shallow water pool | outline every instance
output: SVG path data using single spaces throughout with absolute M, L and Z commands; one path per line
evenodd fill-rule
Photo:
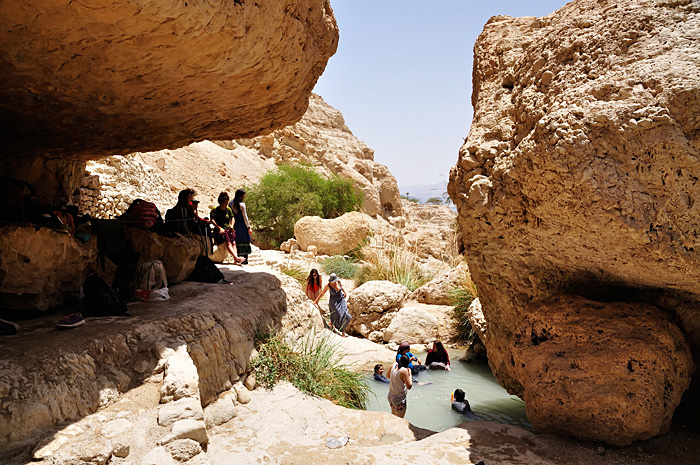
M 405 418 L 413 425 L 435 431 L 444 431 L 468 419 L 451 408 L 451 393 L 458 387 L 465 392 L 476 420 L 501 422 L 532 430 L 526 416 L 524 402 L 518 397 L 508 394 L 498 383 L 492 374 L 487 363 L 477 362 L 463 362 L 458 360 L 464 353 L 456 350 L 448 350 L 450 355 L 452 371 L 438 370 L 426 370 L 414 377 L 414 387 L 408 392 L 407 412 Z M 368 382 L 373 391 L 368 402 L 367 410 L 391 412 L 387 399 L 388 384 L 374 381 L 370 373 Z M 425 361 L 425 353 L 414 353 L 421 361 Z M 417 382 L 431 382 L 427 385 L 417 385 Z M 390 367 L 388 363 L 384 365 L 386 373 Z

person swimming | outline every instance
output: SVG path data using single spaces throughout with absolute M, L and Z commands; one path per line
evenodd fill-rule
M 383 375 L 384 371 L 384 368 L 382 364 L 377 364 L 374 368 L 374 377 L 373 375 L 374 380 L 379 382 L 386 383 L 390 383 L 389 379 Z
M 452 395 L 452 399 L 451 408 L 461 414 L 465 415 L 468 419 L 473 420 L 475 419 L 470 406 L 469 402 L 466 400 L 464 391 L 460 389 L 456 389 Z

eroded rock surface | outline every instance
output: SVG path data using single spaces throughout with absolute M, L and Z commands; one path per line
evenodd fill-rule
M 347 302 L 350 313 L 353 317 L 348 326 L 348 331 L 358 333 L 376 342 L 383 341 L 383 333 L 398 310 L 402 308 L 410 291 L 405 286 L 388 281 L 368 281 L 351 292 L 348 297 Z
M 560 296 L 549 302 L 542 302 L 529 306 L 523 320 L 516 328 L 513 345 L 513 369 L 522 383 L 528 418 L 539 431 L 564 431 L 582 438 L 597 440 L 603 437 L 613 445 L 627 445 L 669 430 L 674 410 L 690 383 L 690 376 L 695 368 L 684 335 L 668 315 L 654 306 L 647 304 L 601 303 L 574 296 Z
M 4 83 L 0 92 L 0 120 L 4 137 L 2 151 L 6 156 L 29 155 L 68 155 L 74 158 L 91 159 L 112 154 L 180 147 L 198 140 L 249 137 L 296 122 L 306 110 L 310 92 L 338 44 L 338 29 L 328 0 L 298 0 L 291 2 L 233 2 L 217 0 L 208 2 L 104 2 L 89 7 L 80 2 L 3 2 L 0 8 L 1 67 L 4 71 Z
M 64 232 L 58 232 L 46 227 L 39 228 L 32 225 L 11 225 L 0 229 L 0 249 L 2 253 L 0 257 L 0 307 L 17 309 L 32 308 L 43 310 L 63 303 L 65 299 L 71 296 L 76 297 L 89 271 L 89 267 L 95 263 L 97 256 L 96 238 L 84 243 Z
M 317 253 L 329 255 L 344 255 L 360 245 L 370 233 L 369 219 L 366 215 L 359 212 L 351 212 L 334 219 L 325 219 L 314 216 L 301 218 L 295 223 L 294 234 L 299 246 L 302 250 L 307 251 L 309 246 L 315 246 Z
M 511 392 L 522 394 L 523 375 L 510 364 L 515 330 L 527 305 L 564 293 L 583 295 L 593 300 L 652 302 L 681 318 L 682 327 L 693 328 L 700 317 L 697 283 L 700 278 L 698 235 L 700 213 L 692 199 L 700 197 L 700 120 L 696 114 L 700 99 L 700 44 L 695 38 L 700 27 L 700 9 L 696 2 L 576 0 L 544 18 L 493 17 L 475 43 L 474 94 L 474 122 L 450 177 L 449 192 L 457 207 L 469 265 L 488 324 L 487 348 L 494 373 Z M 604 441 L 617 441 L 607 432 L 595 438 Z M 698 348 L 697 336 L 690 342 Z M 586 414 L 599 415 L 599 409 Z M 678 302 L 685 302 L 682 313 Z

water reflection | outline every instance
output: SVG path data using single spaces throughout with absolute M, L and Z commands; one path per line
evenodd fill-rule
M 462 362 L 458 360 L 464 353 L 460 351 L 448 350 L 452 363 L 452 371 L 436 370 L 425 371 L 415 377 L 414 381 L 430 383 L 426 385 L 415 385 L 408 395 L 408 408 L 405 418 L 413 425 L 435 431 L 443 431 L 465 421 L 466 417 L 452 410 L 450 404 L 450 395 L 457 388 L 464 390 L 476 420 L 501 422 L 532 430 L 527 418 L 523 401 L 517 397 L 509 394 L 501 387 L 493 376 L 487 364 L 475 362 Z M 374 381 L 369 373 L 368 382 L 374 393 L 369 399 L 368 410 L 391 412 L 386 397 L 389 385 Z M 416 354 L 421 360 L 425 360 L 425 354 Z M 387 372 L 389 367 L 388 361 L 384 365 Z

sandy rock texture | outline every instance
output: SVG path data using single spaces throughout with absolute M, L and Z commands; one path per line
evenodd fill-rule
M 363 210 L 370 215 L 395 216 L 402 216 L 402 206 L 397 182 L 386 166 L 374 161 L 374 150 L 355 137 L 345 123 L 341 112 L 327 104 L 320 95 L 312 94 L 307 112 L 297 123 L 275 131 L 270 134 L 247 140 L 241 139 L 237 143 L 255 150 L 269 158 L 274 158 L 276 164 L 285 163 L 309 163 L 316 166 L 327 175 L 336 174 L 356 182 L 364 193 L 364 203 Z M 217 142 L 227 148 L 231 145 L 226 142 Z
M 178 235 L 172 238 L 133 227 L 124 227 L 124 232 L 128 243 L 132 249 L 140 254 L 139 262 L 158 260 L 162 262 L 167 274 L 168 283 L 178 283 L 186 279 L 194 270 L 198 256 L 203 254 L 203 244 L 198 240 L 198 236 L 186 236 Z
M 0 91 L 0 120 L 5 140 L 2 151 L 6 156 L 48 155 L 87 159 L 121 153 L 179 147 L 195 141 L 253 136 L 294 123 L 306 112 L 309 94 L 338 44 L 338 29 L 328 0 L 299 0 L 287 2 L 214 1 L 206 2 L 103 2 L 88 6 L 78 2 L 3 2 L 0 8 L 0 40 L 5 83 Z
M 0 249 L 2 253 L 0 257 L 0 307 L 5 308 L 24 309 L 28 308 L 42 310 L 62 304 L 69 296 L 76 297 L 88 273 L 88 267 L 96 262 L 97 254 L 97 242 L 95 237 L 84 243 L 66 233 L 58 232 L 46 227 L 39 228 L 32 225 L 10 225 L 0 229 Z
M 397 311 L 402 308 L 410 291 L 405 286 L 388 281 L 368 281 L 355 289 L 350 293 L 347 299 L 348 310 L 353 317 L 348 326 L 348 332 L 359 334 L 376 342 L 382 342 L 384 331 Z
M 514 335 L 512 365 L 523 385 L 528 418 L 539 431 L 564 431 L 582 438 L 596 440 L 604 436 L 613 445 L 628 445 L 635 441 L 648 439 L 659 432 L 668 432 L 675 409 L 688 386 L 695 367 L 683 333 L 665 312 L 650 304 L 630 303 L 601 303 L 574 296 L 559 296 L 550 302 L 541 302 L 531 305 Z
M 700 317 L 697 285 L 700 267 L 697 232 L 700 218 L 694 199 L 699 196 L 700 146 L 700 44 L 695 38 L 700 27 L 700 6 L 695 1 L 625 0 L 575 0 L 546 18 L 493 17 L 476 41 L 473 80 L 474 123 L 450 175 L 449 194 L 457 206 L 466 253 L 488 325 L 487 347 L 493 372 L 511 393 L 523 394 L 523 374 L 511 364 L 516 327 L 527 314 L 526 306 L 563 294 L 578 294 L 595 301 L 648 302 L 680 317 L 682 328 L 695 328 Z M 613 442 L 617 439 L 602 429 L 596 440 Z M 614 422 L 627 426 L 636 420 L 619 416 Z M 689 334 L 695 352 L 700 345 L 697 333 Z M 644 350 L 659 350 L 651 339 Z M 631 395 L 639 395 L 638 386 L 629 385 Z M 599 408 L 585 413 L 601 418 Z M 579 389 L 586 390 L 593 380 L 585 380 Z M 635 322 L 635 314 L 630 314 L 627 322 Z
M 328 255 L 344 255 L 359 246 L 367 237 L 371 231 L 367 215 L 359 212 L 351 212 L 334 219 L 325 219 L 314 216 L 301 218 L 294 225 L 294 235 L 299 246 L 303 251 L 307 251 L 309 246 L 315 246 L 317 253 Z
M 448 261 L 459 253 L 460 246 L 456 233 L 456 215 L 449 207 L 442 205 L 422 205 L 402 199 L 404 214 L 404 222 L 396 225 L 403 233 L 405 241 L 416 254 L 422 258 L 432 257 Z
M 452 269 L 439 273 L 430 281 L 414 291 L 410 296 L 411 299 L 422 303 L 440 305 L 448 305 L 452 304 L 452 299 L 450 294 L 468 275 L 468 269 L 466 265 L 462 264 Z
M 206 406 L 247 376 L 255 332 L 279 327 L 287 335 L 306 334 L 321 317 L 316 310 L 316 321 L 308 306 L 301 305 L 301 290 L 287 289 L 277 277 L 263 269 L 235 270 L 222 266 L 224 273 L 235 285 L 220 284 L 182 283 L 170 288 L 171 301 L 165 302 L 137 302 L 129 304 L 130 317 L 88 318 L 85 325 L 68 331 L 55 330 L 56 314 L 31 322 L 23 322 L 18 336 L 3 337 L 0 343 L 0 451 L 7 451 L 61 423 L 74 421 L 117 402 L 122 394 L 135 385 L 146 383 L 154 376 L 158 379 L 158 402 L 172 404 L 191 398 Z M 171 440 L 187 437 L 201 439 L 202 423 L 181 423 Z M 183 420 L 201 421 L 199 410 L 183 404 L 181 413 L 170 414 L 174 424 Z

